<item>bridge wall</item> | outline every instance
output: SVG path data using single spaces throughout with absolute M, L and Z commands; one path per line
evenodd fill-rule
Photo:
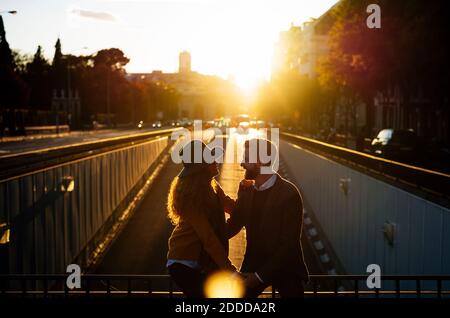
M 150 173 L 149 169 L 169 143 L 168 137 L 164 137 L 131 147 L 117 150 L 20 177 L 0 183 L 0 222 L 9 228 L 10 243 L 0 245 L 2 249 L 2 270 L 11 273 L 39 274 L 44 273 L 64 273 L 66 266 L 75 260 L 83 265 L 87 262 L 86 258 L 97 246 L 108 226 L 114 223 L 117 211 L 122 210 L 126 207 L 145 178 Z M 71 177 L 73 181 L 73 190 L 71 186 Z
M 424 274 L 450 274 L 450 210 L 370 176 L 281 140 L 280 147 L 283 158 L 301 189 L 315 216 L 326 235 L 346 272 L 350 274 L 364 274 L 368 264 L 380 264 L 383 274 L 419 275 Z M 392 247 L 388 242 L 383 231 L 386 223 L 393 224 L 394 238 Z M 347 193 L 344 191 L 347 183 Z

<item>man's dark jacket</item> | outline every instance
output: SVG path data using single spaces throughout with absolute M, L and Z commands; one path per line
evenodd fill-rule
M 307 281 L 309 276 L 308 270 L 305 263 L 301 243 L 301 237 L 303 222 L 303 205 L 301 196 L 296 186 L 290 182 L 277 175 L 276 181 L 269 193 L 265 205 L 261 211 L 252 211 L 252 203 L 254 187 L 244 188 L 240 186 L 236 207 L 227 222 L 227 233 L 230 238 L 237 234 L 243 226 L 246 228 L 247 246 L 241 272 L 256 272 L 265 283 L 271 284 L 283 278 L 290 279 L 296 278 Z

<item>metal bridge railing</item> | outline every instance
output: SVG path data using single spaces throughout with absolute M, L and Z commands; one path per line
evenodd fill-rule
M 281 132 L 281 136 L 294 143 L 300 146 L 322 154 L 344 164 L 371 174 L 382 176 L 387 179 L 412 189 L 418 189 L 426 193 L 428 199 L 433 199 L 440 205 L 448 206 L 450 198 L 450 192 L 447 191 L 450 189 L 450 174 L 431 170 L 399 162 L 378 157 L 365 153 L 323 142 L 309 138 L 285 132 Z
M 132 146 L 165 136 L 170 136 L 171 133 L 181 128 L 171 128 L 138 133 L 134 134 L 107 138 L 103 138 L 98 140 L 86 141 L 64 145 L 4 155 L 0 156 L 0 183 L 20 176 L 34 173 L 40 170 L 47 169 L 58 165 L 67 164 L 81 159 Z
M 182 293 L 178 290 L 168 275 L 81 275 L 81 288 L 72 290 L 67 287 L 66 282 L 68 275 L 0 275 L 0 297 L 48 298 L 53 297 L 131 297 L 163 297 L 168 298 L 183 297 Z M 305 286 L 305 298 L 324 298 L 337 297 L 350 298 L 434 298 L 439 299 L 446 298 L 450 299 L 450 275 L 442 276 L 387 275 L 381 276 L 381 289 L 369 289 L 366 285 L 367 275 L 310 275 L 310 281 Z M 263 293 L 261 297 L 278 298 L 278 293 L 274 290 Z

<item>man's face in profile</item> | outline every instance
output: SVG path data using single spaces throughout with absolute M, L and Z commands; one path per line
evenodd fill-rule
M 219 174 L 218 165 L 216 162 L 214 162 L 208 165 L 208 172 L 211 178 L 213 178 Z
M 260 173 L 260 164 L 258 163 L 250 163 L 250 159 L 249 148 L 250 147 L 246 146 L 244 152 L 244 157 L 242 162 L 241 165 L 245 170 L 245 174 L 244 178 L 250 180 L 254 180 Z

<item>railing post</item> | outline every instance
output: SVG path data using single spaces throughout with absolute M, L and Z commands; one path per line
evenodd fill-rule
M 151 295 L 152 293 L 152 282 L 151 280 L 147 280 L 147 289 L 149 294 Z
M 421 291 L 420 280 L 418 279 L 416 279 L 416 290 L 417 298 L 421 298 Z
M 442 283 L 441 279 L 438 278 L 437 281 L 437 294 L 438 298 L 442 298 Z
M 109 277 L 106 282 L 107 288 L 107 297 L 110 297 L 111 287 L 111 283 Z
M 355 288 L 354 286 L 355 290 L 355 298 L 358 298 L 359 296 L 359 288 L 358 283 L 359 283 L 358 279 L 355 279 L 354 282 Z
M 47 298 L 48 296 L 48 278 L 46 275 L 43 279 L 44 293 L 44 298 Z
M 27 292 L 26 282 L 26 278 L 24 277 L 21 278 L 22 295 L 24 298 Z
M 314 279 L 313 282 L 313 290 L 314 298 L 317 298 L 317 291 L 318 287 L 317 284 L 317 280 Z
M 336 298 L 338 295 L 338 282 L 337 278 L 334 278 L 334 292 Z
M 6 294 L 6 282 L 7 282 L 6 278 L 1 277 L 0 280 L 1 288 L 1 292 L 3 296 Z
M 63 278 L 64 293 L 64 297 L 67 298 L 68 294 L 68 288 L 67 284 L 64 280 Z
M 400 283 L 399 279 L 396 279 L 396 298 L 400 298 Z
M 86 296 L 88 296 L 89 298 L 90 293 L 90 289 L 89 291 L 90 285 L 90 279 L 89 281 L 88 277 L 85 277 L 86 293 L 85 291 Z

